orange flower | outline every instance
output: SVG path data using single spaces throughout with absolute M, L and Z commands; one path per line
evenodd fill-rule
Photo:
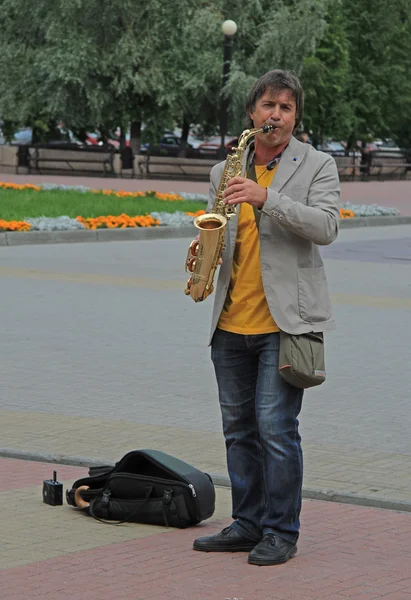
M 204 210 L 198 210 L 198 211 L 194 213 L 192 212 L 186 212 L 186 215 L 190 216 L 195 217 L 205 214 L 206 211 Z
M 28 223 L 24 221 L 12 221 L 0 220 L 0 231 L 28 231 L 31 229 L 31 225 Z
M 139 215 L 131 217 L 123 213 L 119 216 L 107 215 L 109 216 L 101 216 L 94 218 L 85 218 L 80 216 L 76 217 L 78 221 L 84 224 L 86 228 L 90 229 L 107 228 L 117 228 L 140 227 L 146 227 L 157 226 L 160 224 L 158 220 L 153 219 L 150 215 L 142 216 Z
M 30 184 L 23 184 L 25 185 L 16 184 L 12 182 L 0 182 L 0 188 L 7 189 L 21 190 L 30 189 L 35 191 L 39 191 L 42 189 L 38 186 L 37 186 Z
M 153 192 L 156 198 L 161 200 L 172 201 L 183 201 L 183 197 L 176 195 L 178 194 L 171 194 L 165 193 Z
M 90 193 L 105 195 L 109 196 L 114 195 L 118 197 L 142 197 L 151 196 L 157 199 L 168 201 L 183 201 L 184 199 L 177 194 L 162 193 L 154 191 L 138 191 L 134 192 L 122 190 L 100 189 L 90 189 Z M 44 188 L 30 184 L 24 184 L 22 185 L 11 182 L 0 182 L 0 188 L 18 190 L 30 189 L 36 191 L 40 191 Z
M 355 217 L 355 215 L 353 211 L 347 209 L 341 208 L 340 209 L 340 217 L 341 219 L 346 218 L 351 218 Z

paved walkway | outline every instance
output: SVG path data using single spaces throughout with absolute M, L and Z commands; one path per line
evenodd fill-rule
M 42 503 L 42 480 L 51 478 L 52 465 L 0 458 L 0 508 L 2 515 L 2 542 L 0 552 L 0 587 L 2 600 L 57 600 L 64 597 L 73 600 L 95 600 L 99 598 L 114 598 L 124 600 L 395 600 L 408 600 L 411 596 L 411 514 L 307 499 L 302 505 L 302 535 L 297 556 L 285 565 L 266 567 L 248 566 L 246 553 L 226 554 L 201 553 L 191 550 L 193 538 L 212 533 L 229 524 L 230 501 L 228 489 L 217 488 L 217 511 L 209 520 L 193 528 L 183 530 L 129 523 L 118 526 L 103 524 L 67 505 L 51 507 Z M 78 478 L 87 474 L 85 469 L 62 466 L 58 468 L 58 477 L 66 489 Z
M 39 184 L 48 182 L 64 184 L 83 185 L 97 189 L 120 189 L 128 191 L 138 191 L 155 190 L 163 192 L 192 192 L 204 194 L 208 194 L 208 182 L 184 181 L 160 179 L 148 179 L 150 180 L 121 178 L 76 177 L 45 175 L 26 175 L 4 174 L 0 173 L 0 181 L 9 181 L 19 183 L 32 183 Z M 411 180 L 404 181 L 342 182 L 341 187 L 341 202 L 352 202 L 356 204 L 376 204 L 388 207 L 397 208 L 402 216 L 411 216 Z
M 328 383 L 306 394 L 301 419 L 305 456 L 304 506 L 299 556 L 285 566 L 262 568 L 247 566 L 245 555 L 204 555 L 190 550 L 193 537 L 229 524 L 230 504 L 228 489 L 218 488 L 218 506 L 214 517 L 198 528 L 181 531 L 127 524 L 118 528 L 99 524 L 68 507 L 48 507 L 41 502 L 41 481 L 52 476 L 52 465 L 0 458 L 0 508 L 3 514 L 0 559 L 1 600 L 58 599 L 65 593 L 76 599 L 110 596 L 127 600 L 233 600 L 297 600 L 375 600 L 410 600 L 411 588 L 409 569 L 411 513 L 378 509 L 383 505 L 411 509 L 410 445 L 411 414 L 409 410 L 411 349 L 408 338 L 411 327 L 411 225 L 342 230 L 337 242 L 323 251 L 339 328 L 327 337 Z M 0 453 L 72 460 L 116 461 L 131 448 L 156 447 L 186 460 L 214 475 L 216 483 L 226 477 L 223 439 L 207 340 L 212 301 L 197 306 L 181 294 L 186 278 L 182 267 L 189 239 L 0 248 L 0 275 L 2 286 L 0 321 L 2 380 L 0 391 Z M 68 485 L 85 473 L 84 469 L 58 466 L 58 477 Z M 358 503 L 354 505 L 308 499 L 327 495 Z M 374 506 L 359 506 L 362 501 Z
M 0 275 L 2 282 L 0 362 L 2 366 L 0 445 L 5 451 L 115 461 L 132 447 L 156 447 L 182 458 L 220 478 L 227 476 L 215 380 L 207 346 L 212 301 L 196 305 L 182 294 L 186 278 L 182 266 L 189 239 L 44 246 L 2 247 L 0 254 Z M 306 464 L 304 488 L 307 496 L 313 497 L 312 492 L 365 499 L 377 506 L 395 503 L 411 509 L 410 442 L 411 414 L 409 410 L 411 349 L 408 336 L 411 328 L 411 225 L 343 230 L 337 242 L 323 250 L 339 329 L 327 336 L 328 381 L 324 386 L 306 393 L 301 419 Z

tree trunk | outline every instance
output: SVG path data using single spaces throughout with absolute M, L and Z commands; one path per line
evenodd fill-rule
M 187 154 L 187 139 L 189 134 L 190 122 L 187 118 L 188 117 L 184 116 L 182 127 L 182 132 L 180 142 L 180 147 L 178 155 L 181 157 L 185 157 Z
M 140 147 L 141 125 L 141 121 L 132 121 L 130 129 L 130 146 L 132 149 L 134 154 L 137 155 L 140 153 Z
M 125 129 L 124 127 L 120 127 L 119 144 L 120 150 L 126 147 L 126 134 Z
M 357 149 L 357 146 L 355 137 L 354 133 L 352 133 L 347 137 L 346 151 L 345 153 L 347 157 L 349 155 L 351 150 L 354 151 Z
M 312 141 L 312 145 L 316 150 L 320 143 L 320 139 L 319 134 L 317 130 L 314 130 L 312 136 L 311 135 Z
M 322 149 L 324 145 L 324 131 L 321 129 L 319 132 L 319 143 Z

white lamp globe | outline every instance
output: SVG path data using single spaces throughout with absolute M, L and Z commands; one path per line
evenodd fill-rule
M 225 36 L 234 36 L 237 31 L 237 24 L 232 20 L 227 20 L 223 22 L 222 26 L 222 30 Z

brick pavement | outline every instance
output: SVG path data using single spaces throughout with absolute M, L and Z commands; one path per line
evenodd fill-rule
M 163 241 L 64 245 L 57 247 L 6 248 L 1 250 L 0 273 L 3 281 L 0 325 L 2 374 L 0 424 L 2 448 L 65 456 L 85 456 L 113 461 L 134 447 L 158 447 L 211 472 L 225 475 L 224 452 L 212 373 L 206 343 L 211 304 L 196 306 L 180 296 L 185 277 L 180 266 L 188 240 Z M 407 568 L 410 548 L 409 514 L 306 500 L 299 557 L 283 567 L 253 572 L 241 556 L 193 556 L 187 543 L 194 531 L 168 531 L 145 526 L 117 528 L 87 522 L 68 507 L 46 507 L 41 503 L 40 481 L 51 476 L 53 466 L 36 463 L 5 462 L 0 459 L 3 548 L 0 581 L 5 600 L 41 597 L 52 600 L 68 590 L 70 595 L 93 598 L 105 593 L 132 600 L 155 598 L 191 600 L 238 598 L 253 600 L 298 598 L 336 600 L 343 598 L 405 600 L 411 597 Z M 339 328 L 327 341 L 330 383 L 307 395 L 302 420 L 306 469 L 305 488 L 411 503 L 409 381 L 407 369 L 385 369 L 400 355 L 406 366 L 411 360 L 408 336 L 411 310 L 409 248 L 410 226 L 342 231 L 338 242 L 324 252 Z M 208 532 L 228 523 L 229 501 L 227 490 L 219 490 L 217 514 L 200 529 Z M 58 473 L 70 482 L 85 472 L 58 466 Z M 150 574 L 140 560 L 132 560 L 134 555 L 161 562 Z M 121 582 L 113 581 L 109 565 L 119 565 Z M 169 561 L 171 551 L 183 565 Z M 143 595 L 134 588 L 137 575 Z
M 408 600 L 411 596 L 411 514 L 365 507 L 309 500 L 303 502 L 301 535 L 298 555 L 284 566 L 258 567 L 246 564 L 246 553 L 230 554 L 196 553 L 190 548 L 194 537 L 214 532 L 230 523 L 230 499 L 228 490 L 217 487 L 217 506 L 214 516 L 197 527 L 184 530 L 129 523 L 117 526 L 102 524 L 66 505 L 53 507 L 43 504 L 41 495 L 42 481 L 51 477 L 52 466 L 48 464 L 0 458 L 0 508 L 2 515 L 2 541 L 0 553 L 0 587 L 2 600 L 57 600 L 63 596 L 74 600 L 95 600 L 99 598 L 118 598 L 122 600 L 337 600 Z M 58 466 L 58 478 L 67 488 L 76 478 L 86 475 L 86 470 L 67 466 Z

